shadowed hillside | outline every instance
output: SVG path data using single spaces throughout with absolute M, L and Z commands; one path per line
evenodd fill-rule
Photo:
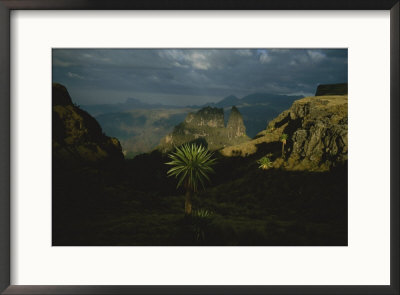
M 104 134 L 98 122 L 89 114 L 73 104 L 68 92 L 66 88 L 60 84 L 54 83 L 52 91 L 52 116 L 53 126 L 52 130 L 53 160 L 58 161 L 62 161 L 67 160 L 71 162 L 85 162 L 93 164 L 104 163 L 113 163 L 123 161 L 123 156 L 121 150 L 121 146 L 118 139 L 109 137 Z

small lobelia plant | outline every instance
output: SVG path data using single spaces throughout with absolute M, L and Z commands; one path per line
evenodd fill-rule
M 284 147 L 287 142 L 288 136 L 288 134 L 282 133 L 281 137 L 280 135 L 280 140 L 282 143 L 282 159 L 284 156 Z
M 197 209 L 199 210 L 195 210 L 193 215 L 194 217 L 203 218 L 210 218 L 213 214 L 213 212 L 206 209 Z
M 215 159 L 211 157 L 214 155 L 210 152 L 202 145 L 198 146 L 194 144 L 186 144 L 180 147 L 179 147 L 173 152 L 168 155 L 172 161 L 165 164 L 173 166 L 167 173 L 168 176 L 175 176 L 178 180 L 177 187 L 183 186 L 186 190 L 185 199 L 185 214 L 190 215 L 192 211 L 191 195 L 197 191 L 200 185 L 204 187 L 206 181 L 210 181 L 208 174 L 215 172 L 212 167 L 215 163 Z
M 261 169 L 266 170 L 270 168 L 271 166 L 272 168 L 272 162 L 269 157 L 268 155 L 266 156 L 265 156 L 258 160 L 257 163 L 260 164 L 259 167 Z
M 206 209 L 199 209 L 193 211 L 192 217 L 194 236 L 195 240 L 200 241 L 204 241 L 205 239 L 205 233 L 207 228 L 210 224 L 212 222 L 213 216 L 213 212 Z

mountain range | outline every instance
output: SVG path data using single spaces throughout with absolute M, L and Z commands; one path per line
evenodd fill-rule
M 227 112 L 234 106 L 239 110 L 246 128 L 246 134 L 250 137 L 254 137 L 261 130 L 265 129 L 269 121 L 276 117 L 279 113 L 288 108 L 296 100 L 303 96 L 292 96 L 262 93 L 255 93 L 239 98 L 233 95 L 228 96 L 216 103 L 209 103 L 201 105 L 191 105 L 187 107 L 158 104 L 150 104 L 134 98 L 128 98 L 124 103 L 110 104 L 86 105 L 80 107 L 85 110 L 95 117 L 108 135 L 116 137 L 120 140 L 125 156 L 131 158 L 138 154 L 151 151 L 159 144 L 161 139 L 166 135 L 172 132 L 175 126 L 183 121 L 189 112 L 197 111 L 206 107 L 221 108 Z M 227 115 L 225 119 L 225 124 L 227 124 Z
M 180 108 L 175 106 L 160 104 L 155 104 L 147 103 L 135 98 L 127 98 L 124 103 L 106 104 L 100 104 L 82 105 L 81 107 L 87 111 L 94 116 L 97 116 L 103 114 L 120 112 L 124 112 L 128 110 L 137 109 L 161 109 Z

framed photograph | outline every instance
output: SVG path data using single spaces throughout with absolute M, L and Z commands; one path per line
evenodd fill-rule
M 341 1 L 320 3 L 315 1 L 213 2 L 204 1 L 186 4 L 176 1 L 139 3 L 122 1 L 36 1 L 0 1 L 1 121 L 1 187 L 0 292 L 7 294 L 399 294 L 399 255 L 398 231 L 399 121 L 399 1 Z
M 100 49 L 52 48 L 52 246 L 348 246 L 348 192 L 347 177 L 348 133 L 348 49 L 292 49 L 266 48 L 236 49 L 218 48 Z M 330 75 L 322 79 L 327 67 Z M 305 68 L 309 75 L 303 75 Z

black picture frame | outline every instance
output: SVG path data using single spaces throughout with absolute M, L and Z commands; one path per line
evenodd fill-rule
M 137 1 L 111 0 L 0 0 L 0 155 L 0 291 L 4 294 L 233 294 L 387 294 L 399 294 L 399 139 L 399 15 L 400 7 L 399 0 L 340 0 L 332 1 L 310 0 L 282 0 L 278 1 L 254 0 L 198 0 L 194 1 L 170 0 L 143 0 Z M 227 10 L 343 10 L 390 10 L 390 79 L 391 129 L 390 134 L 391 148 L 391 180 L 391 206 L 390 210 L 391 216 L 391 242 L 390 253 L 391 271 L 390 285 L 386 286 L 371 285 L 367 286 L 312 286 L 308 285 L 296 286 L 191 286 L 53 286 L 30 286 L 10 285 L 10 134 L 10 11 L 15 10 L 33 10 L 57 9 L 109 10 L 120 9 L 149 10 L 158 9 L 169 9 L 180 10 L 184 9 Z

